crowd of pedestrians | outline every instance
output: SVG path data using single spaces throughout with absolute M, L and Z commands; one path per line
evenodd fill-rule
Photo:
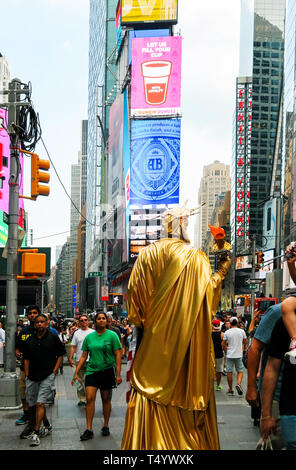
M 66 346 L 69 345 L 68 359 L 73 371 L 72 385 L 76 385 L 77 390 L 78 406 L 85 406 L 86 414 L 86 431 L 81 435 L 80 440 L 86 440 L 93 437 L 92 422 L 94 414 L 97 390 L 100 389 L 104 419 L 104 425 L 102 429 L 102 436 L 110 435 L 109 426 L 111 411 L 112 389 L 121 383 L 121 359 L 128 353 L 129 343 L 133 328 L 129 326 L 126 320 L 113 319 L 111 312 L 107 315 L 99 311 L 94 315 L 83 314 L 77 319 L 65 319 L 61 313 L 52 319 L 48 313 L 41 313 L 37 304 L 27 307 L 25 320 L 19 319 L 17 327 L 16 340 L 16 355 L 17 363 L 20 369 L 19 380 L 23 414 L 16 420 L 15 425 L 25 425 L 20 435 L 20 439 L 28 439 L 31 446 L 39 446 L 41 438 L 51 433 L 53 428 L 46 415 L 46 407 L 54 404 L 56 391 L 55 378 L 58 373 L 63 374 L 63 361 L 66 354 Z M 0 323 L 0 344 L 5 346 L 5 331 Z M 0 354 L 0 365 L 2 357 Z

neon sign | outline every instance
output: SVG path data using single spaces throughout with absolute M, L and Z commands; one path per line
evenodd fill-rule
M 246 243 L 249 236 L 250 193 L 250 177 L 251 155 L 252 110 L 252 84 L 249 79 L 245 80 L 240 78 L 237 83 L 236 106 L 236 157 L 235 180 L 235 195 L 236 199 L 235 206 L 235 222 L 236 244 L 236 252 L 237 254 L 246 252 L 247 248 Z

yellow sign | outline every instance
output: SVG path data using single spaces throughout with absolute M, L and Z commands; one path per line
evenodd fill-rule
M 122 0 L 122 24 L 128 24 L 146 22 L 160 22 L 177 23 L 177 14 L 178 0 Z

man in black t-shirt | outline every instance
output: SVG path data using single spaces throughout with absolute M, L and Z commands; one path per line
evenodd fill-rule
M 280 318 L 274 327 L 268 349 L 268 359 L 263 378 L 261 395 L 262 401 L 261 428 L 261 435 L 265 438 L 275 431 L 275 421 L 271 414 L 272 402 L 273 397 L 284 356 L 290 344 L 290 337 L 285 327 L 283 320 Z M 286 450 L 296 450 L 296 402 L 295 397 L 296 375 L 296 366 L 289 363 L 285 362 L 284 366 L 281 389 L 279 408 L 281 419 L 281 426 L 283 438 L 286 445 Z
M 66 353 L 64 344 L 60 341 L 59 337 L 47 329 L 47 317 L 41 313 L 35 320 L 35 332 L 29 337 L 24 346 L 24 368 L 26 379 L 26 398 L 30 407 L 36 406 L 36 421 L 35 428 L 31 436 L 29 437 L 31 446 L 36 446 L 40 444 L 40 427 L 45 415 L 45 404 L 52 402 L 52 395 L 55 389 L 55 377 L 61 364 L 63 355 Z M 46 426 L 41 430 L 51 432 L 51 425 L 47 430 Z
M 23 409 L 23 414 L 20 418 L 16 420 L 15 425 L 22 425 L 26 423 L 30 423 L 21 434 L 20 437 L 23 438 L 27 438 L 31 431 L 31 428 L 34 424 L 35 409 L 30 409 L 28 404 L 26 400 L 26 390 L 24 369 L 23 350 L 24 344 L 34 331 L 34 325 L 36 317 L 40 314 L 40 308 L 36 305 L 29 305 L 26 310 L 26 314 L 30 324 L 23 326 L 20 332 L 16 337 L 16 344 L 15 351 L 16 357 L 20 362 L 20 373 L 19 377 L 20 389 L 20 393 Z

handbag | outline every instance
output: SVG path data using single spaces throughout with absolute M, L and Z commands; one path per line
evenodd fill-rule
M 273 450 L 273 448 L 270 436 L 268 436 L 265 440 L 262 436 L 259 440 L 256 446 L 256 450 Z

